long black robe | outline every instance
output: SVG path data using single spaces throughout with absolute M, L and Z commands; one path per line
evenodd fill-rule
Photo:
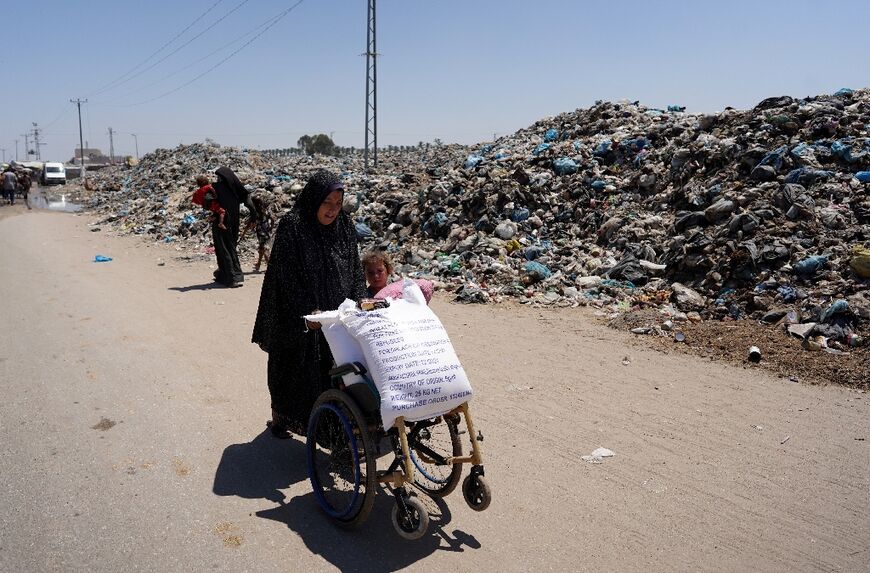
M 330 192 L 329 187 L 338 181 L 338 177 L 328 172 L 320 171 L 313 175 L 297 200 L 293 210 L 280 220 L 262 288 L 252 340 L 269 354 L 268 383 L 273 410 L 278 414 L 280 424 L 295 430 L 305 426 L 314 402 L 322 391 L 331 387 L 327 372 L 332 365 L 332 356 L 321 332 L 317 330 L 306 331 L 303 315 L 319 310 L 334 310 L 347 298 L 358 300 L 367 296 L 354 227 L 345 213 L 340 212 L 336 220 L 328 226 L 321 225 L 316 218 L 317 209 Z
M 216 218 L 212 225 L 213 240 L 218 269 L 214 277 L 217 281 L 227 285 L 244 282 L 244 278 L 237 252 L 237 248 L 240 226 L 240 204 L 245 203 L 254 213 L 248 192 L 233 171 L 227 167 L 220 167 L 216 171 L 219 180 L 212 185 L 214 189 L 219 203 L 226 211 L 224 222 L 226 229 L 220 229 Z

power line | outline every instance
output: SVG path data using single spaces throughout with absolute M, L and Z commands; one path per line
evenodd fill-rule
M 43 126 L 43 130 L 48 128 L 55 124 L 58 121 L 64 117 L 69 113 L 70 109 L 64 105 L 62 110 L 54 119 Z
M 194 83 L 230 59 L 259 38 L 305 0 L 299 0 L 287 9 L 279 13 L 264 29 L 220 61 L 192 79 L 169 91 L 149 99 L 124 106 L 129 107 L 150 103 L 157 100 L 172 94 Z
M 271 17 L 262 23 L 227 43 L 221 46 L 202 57 L 181 68 L 180 68 L 158 80 L 142 86 L 135 90 L 126 94 L 116 97 L 107 101 L 113 101 L 122 100 L 130 96 L 139 94 L 144 90 L 159 84 L 184 71 L 208 59 L 212 56 L 236 44 L 260 30 L 275 18 Z M 119 104 L 99 103 L 98 105 L 109 107 L 125 107 L 130 104 Z
M 119 82 L 123 83 L 133 78 L 124 79 L 150 60 L 166 48 L 187 31 L 201 20 L 219 4 L 224 0 L 218 0 L 205 11 L 201 14 L 192 22 L 144 60 L 113 81 L 87 95 L 91 96 L 99 94 L 120 84 Z

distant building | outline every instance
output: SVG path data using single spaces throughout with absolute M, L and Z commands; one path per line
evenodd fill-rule
M 86 164 L 105 164 L 110 162 L 110 158 L 104 154 L 100 149 L 94 148 L 84 148 L 84 159 Z M 74 149 L 74 156 L 69 162 L 79 164 L 82 150 L 78 147 Z

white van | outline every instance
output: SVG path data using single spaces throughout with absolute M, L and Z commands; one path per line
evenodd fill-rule
M 41 178 L 41 185 L 66 184 L 66 173 L 64 165 L 58 162 L 46 162 L 43 168 Z

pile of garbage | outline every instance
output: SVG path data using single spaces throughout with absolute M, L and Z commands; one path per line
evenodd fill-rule
M 256 192 L 267 193 L 280 211 L 289 207 L 311 170 L 324 166 L 343 173 L 347 182 L 345 209 L 353 216 L 362 243 L 390 250 L 402 274 L 429 278 L 464 302 L 489 302 L 511 297 L 530 304 L 565 306 L 592 305 L 613 313 L 648 307 L 661 308 L 664 320 L 751 319 L 780 323 L 812 345 L 861 344 L 870 322 L 870 89 L 843 91 L 799 100 L 786 96 L 765 99 L 751 110 L 728 109 L 717 114 L 690 114 L 678 105 L 656 110 L 633 102 L 605 102 L 540 121 L 509 136 L 475 146 L 421 146 L 411 151 L 380 154 L 378 172 L 365 174 L 360 155 L 341 158 L 303 157 L 275 158 L 215 145 L 191 145 L 149 154 L 136 168 L 102 171 L 91 179 L 90 207 L 109 214 L 103 221 L 166 241 L 187 241 L 200 246 L 208 241 L 207 226 L 188 202 L 192 176 L 227 164 Z

